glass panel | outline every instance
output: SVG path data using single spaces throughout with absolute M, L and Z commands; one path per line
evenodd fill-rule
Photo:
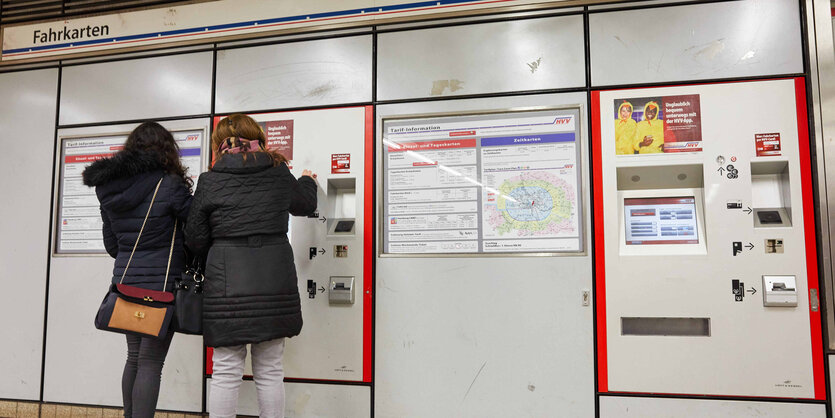
M 582 87 L 585 83 L 583 27 L 582 17 L 577 15 L 409 31 L 380 34 L 378 40 L 378 100 L 388 100 L 410 98 L 575 87 Z
M 747 0 L 741 1 L 590 14 L 590 29 L 592 80 L 594 86 L 769 75 L 803 72 L 803 64 L 798 2 L 793 0 Z
M 362 36 L 280 44 L 257 47 L 225 50 L 218 51 L 216 111 L 220 113 L 362 102 L 370 101 L 372 96 L 372 37 Z
M 61 92 L 60 125 L 204 114 L 209 114 L 211 105 L 212 52 L 197 53 L 66 67 L 63 71 Z

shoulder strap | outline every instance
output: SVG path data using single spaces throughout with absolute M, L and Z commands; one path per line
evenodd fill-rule
M 122 284 L 123 281 L 129 266 L 132 260 L 132 258 L 140 240 L 141 236 L 147 221 L 156 196 L 161 184 L 163 180 L 162 177 L 157 184 L 151 201 L 147 212 L 133 248 L 130 255 L 127 265 L 126 265 L 119 283 Z M 166 282 L 167 280 L 167 271 L 166 273 Z M 172 251 L 173 249 L 173 241 L 172 243 Z M 169 265 L 170 263 L 170 256 L 169 258 Z M 176 231 L 176 225 L 175 227 L 175 233 Z
M 164 284 L 162 291 L 165 292 L 169 275 L 170 266 L 173 253 L 173 250 L 175 242 L 176 233 L 177 229 L 178 219 L 175 218 L 174 231 L 172 234 L 172 238 L 170 248 L 167 266 L 166 268 L 166 272 Z

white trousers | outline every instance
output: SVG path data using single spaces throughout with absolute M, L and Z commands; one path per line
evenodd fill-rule
M 254 379 L 260 411 L 260 418 L 284 418 L 285 395 L 282 359 L 284 348 L 284 337 L 251 345 L 252 363 Z M 213 369 L 209 405 L 210 418 L 235 418 L 237 413 L 238 394 L 242 379 L 247 351 L 245 345 L 214 348 L 213 354 Z

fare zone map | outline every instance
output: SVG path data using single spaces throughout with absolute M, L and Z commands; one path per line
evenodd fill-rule
M 581 203 L 579 197 L 578 143 L 578 112 L 572 109 L 388 121 L 384 121 L 384 248 L 386 253 L 405 254 L 461 253 L 582 252 Z

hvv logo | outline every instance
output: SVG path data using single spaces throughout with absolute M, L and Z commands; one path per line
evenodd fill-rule
M 188 135 L 185 140 L 187 142 L 191 141 L 195 141 L 199 139 L 199 135 L 195 134 L 191 134 L 193 135 Z

